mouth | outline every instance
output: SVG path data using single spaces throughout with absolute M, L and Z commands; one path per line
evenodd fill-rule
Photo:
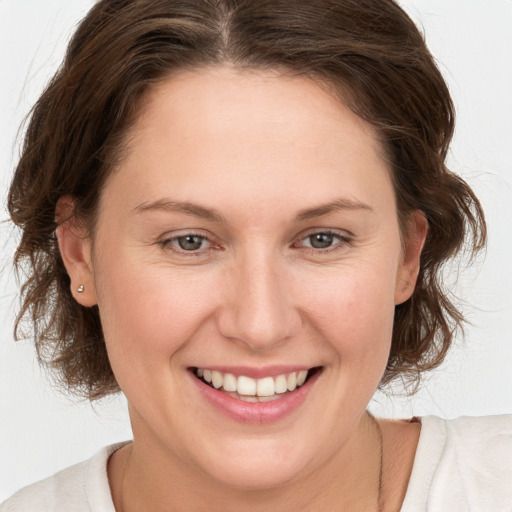
M 306 383 L 314 376 L 322 371 L 322 366 L 310 368 L 306 370 L 299 370 L 280 374 L 273 376 L 264 376 L 260 378 L 252 378 L 245 375 L 236 375 L 232 373 L 204 368 L 199 368 L 195 367 L 190 369 L 195 377 L 211 388 L 240 401 L 257 403 L 262 402 L 269 402 L 282 399 L 292 394 Z

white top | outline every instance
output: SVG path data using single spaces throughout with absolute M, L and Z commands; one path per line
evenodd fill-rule
M 422 427 L 410 481 L 401 512 L 512 512 L 512 415 L 473 418 L 465 417 L 453 420 L 446 420 L 431 416 L 421 418 Z M 109 456 L 124 443 L 104 447 L 92 458 L 62 471 L 51 477 L 24 488 L 0 506 L 0 512 L 115 512 L 110 492 L 106 469 Z

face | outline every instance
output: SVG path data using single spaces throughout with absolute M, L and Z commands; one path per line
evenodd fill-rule
M 87 305 L 98 303 L 111 365 L 129 403 L 135 441 L 185 468 L 192 468 L 217 481 L 244 487 L 273 486 L 305 477 L 348 448 L 369 401 L 383 374 L 389 353 L 395 304 L 408 299 L 414 285 L 424 229 L 421 220 L 411 221 L 404 245 L 400 234 L 390 170 L 371 128 L 312 80 L 266 72 L 238 72 L 224 67 L 185 72 L 157 86 L 146 99 L 141 114 L 127 138 L 128 150 L 121 164 L 111 175 L 102 194 L 94 239 L 81 244 L 82 258 L 73 268 L 63 236 L 60 244 L 70 272 L 79 272 L 87 290 L 76 299 Z

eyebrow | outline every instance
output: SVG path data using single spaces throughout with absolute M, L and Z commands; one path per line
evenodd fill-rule
M 367 204 L 358 201 L 345 198 L 339 198 L 329 203 L 306 209 L 299 212 L 295 218 L 299 221 L 304 221 L 323 216 L 334 212 L 348 210 L 358 210 L 373 211 L 373 208 Z
M 175 201 L 168 199 L 160 199 L 155 201 L 142 203 L 133 209 L 137 213 L 141 213 L 153 210 L 161 210 L 171 212 L 176 212 L 201 218 L 210 221 L 220 223 L 226 223 L 226 219 L 216 210 L 203 207 L 191 202 L 185 202 Z M 334 212 L 346 210 L 360 210 L 373 211 L 372 207 L 362 202 L 345 198 L 340 198 L 330 202 L 314 207 L 302 210 L 296 216 L 296 221 L 304 221 L 323 216 Z
M 152 210 L 161 210 L 171 212 L 183 213 L 187 215 L 198 217 L 210 221 L 220 223 L 225 223 L 226 221 L 224 217 L 215 210 L 206 208 L 193 203 L 175 201 L 168 199 L 160 199 L 155 201 L 142 203 L 134 209 L 136 213 L 141 213 Z

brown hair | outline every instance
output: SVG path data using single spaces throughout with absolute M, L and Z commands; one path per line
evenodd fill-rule
M 466 241 L 473 253 L 485 244 L 485 224 L 480 204 L 465 182 L 446 168 L 445 159 L 454 128 L 454 110 L 447 87 L 415 25 L 393 0 L 99 0 L 78 27 L 62 65 L 33 109 L 21 156 L 10 189 L 8 205 L 12 220 L 22 228 L 22 238 L 14 258 L 19 269 L 26 270 L 21 306 L 16 325 L 16 337 L 23 336 L 23 318 L 33 330 L 39 359 L 54 368 L 66 386 L 93 399 L 119 390 L 107 357 L 97 306 L 88 309 L 78 304 L 71 295 L 69 278 L 60 257 L 55 238 L 55 212 L 57 200 L 66 194 L 75 197 L 75 216 L 94 230 L 94 218 L 103 183 L 119 156 L 124 134 L 134 119 L 141 95 L 157 82 L 182 69 L 228 63 L 240 69 L 283 69 L 315 79 L 339 92 L 345 103 L 375 128 L 390 158 L 401 223 L 413 209 L 423 211 L 430 224 L 417 285 L 411 299 L 396 308 L 391 352 L 382 385 L 400 375 L 417 382 L 421 372 L 440 365 L 463 318 L 441 286 L 441 265 L 461 249 Z

